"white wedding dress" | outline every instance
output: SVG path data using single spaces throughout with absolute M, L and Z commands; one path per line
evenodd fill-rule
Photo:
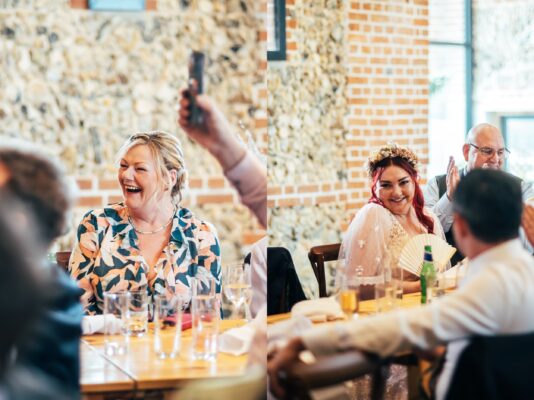
M 347 278 L 352 278 L 359 269 L 362 274 L 361 284 L 372 285 L 376 283 L 380 267 L 387 263 L 393 266 L 397 265 L 401 253 L 404 246 L 412 236 L 402 226 L 395 216 L 386 208 L 377 204 L 369 203 L 359 210 L 351 223 L 343 241 L 339 258 L 344 260 Z M 434 234 L 445 240 L 445 236 L 438 218 L 426 207 L 423 212 L 434 220 Z M 425 230 L 419 233 L 427 233 Z

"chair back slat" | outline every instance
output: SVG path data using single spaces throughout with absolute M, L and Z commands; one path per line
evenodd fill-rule
M 341 243 L 334 243 L 336 244 L 331 244 L 316 246 L 312 247 L 308 253 L 308 257 L 317 280 L 319 288 L 319 297 L 327 297 L 325 268 L 325 262 L 334 261 L 338 260 Z
M 68 269 L 68 265 L 71 254 L 71 251 L 63 251 L 59 252 L 56 252 L 56 260 L 57 264 L 65 270 L 67 271 Z

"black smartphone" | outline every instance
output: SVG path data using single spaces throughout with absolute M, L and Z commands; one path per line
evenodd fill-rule
M 189 120 L 192 125 L 201 125 L 203 121 L 201 109 L 198 106 L 196 102 L 196 96 L 203 93 L 203 75 L 205 56 L 202 52 L 193 51 L 189 59 L 189 73 L 188 88 L 191 105 L 190 106 L 190 116 Z

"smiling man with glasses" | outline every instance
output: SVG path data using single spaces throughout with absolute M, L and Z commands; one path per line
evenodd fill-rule
M 456 247 L 452 233 L 453 213 L 451 199 L 453 194 L 460 179 L 473 169 L 480 168 L 503 169 L 504 162 L 510 153 L 505 146 L 503 137 L 499 129 L 490 124 L 482 123 L 471 128 L 466 137 L 466 141 L 462 148 L 466 166 L 460 170 L 456 167 L 454 158 L 450 157 L 446 174 L 437 176 L 429 180 L 424 193 L 425 203 L 438 217 L 443 227 L 448 242 Z M 522 192 L 524 201 L 534 196 L 534 191 L 531 183 L 521 181 Z M 532 253 L 532 246 L 521 231 L 521 238 L 525 247 Z M 452 266 L 460 261 L 464 256 L 458 251 L 451 260 Z
M 472 143 L 469 143 L 469 145 L 475 148 L 481 156 L 486 158 L 489 160 L 494 159 L 494 158 L 496 154 L 499 160 L 503 160 L 507 158 L 510 153 L 509 149 L 504 148 L 498 149 L 494 149 L 490 147 L 480 147 Z

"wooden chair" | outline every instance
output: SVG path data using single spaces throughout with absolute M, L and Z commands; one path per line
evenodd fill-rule
M 384 358 L 357 350 L 349 350 L 340 353 L 319 357 L 311 364 L 304 363 L 300 360 L 296 361 L 280 374 L 280 382 L 286 390 L 286 399 L 312 399 L 311 390 L 329 387 L 370 374 L 372 379 L 370 390 L 370 400 L 383 400 L 385 395 L 386 382 L 390 365 L 397 364 L 418 368 L 418 360 L 414 353 L 410 353 Z M 417 378 L 414 384 L 408 381 L 409 391 L 418 392 Z
M 312 247 L 308 253 L 308 257 L 317 280 L 319 288 L 319 297 L 327 297 L 325 270 L 325 262 L 332 261 L 336 261 L 338 258 L 341 245 L 339 242 L 334 244 L 330 244 L 317 246 Z
M 380 359 L 378 356 L 367 354 L 357 350 L 353 350 L 332 355 L 321 357 L 311 364 L 306 364 L 299 360 L 290 365 L 287 370 L 280 374 L 280 381 L 286 390 L 287 395 L 286 399 L 312 399 L 310 391 L 343 383 L 343 382 L 361 377 L 367 374 L 372 374 L 371 397 L 372 400 L 382 400 L 385 393 L 385 386 L 387 375 L 387 368 L 388 360 Z
M 59 252 L 56 252 L 56 263 L 66 271 L 68 270 L 68 265 L 71 253 L 71 251 L 63 251 Z

